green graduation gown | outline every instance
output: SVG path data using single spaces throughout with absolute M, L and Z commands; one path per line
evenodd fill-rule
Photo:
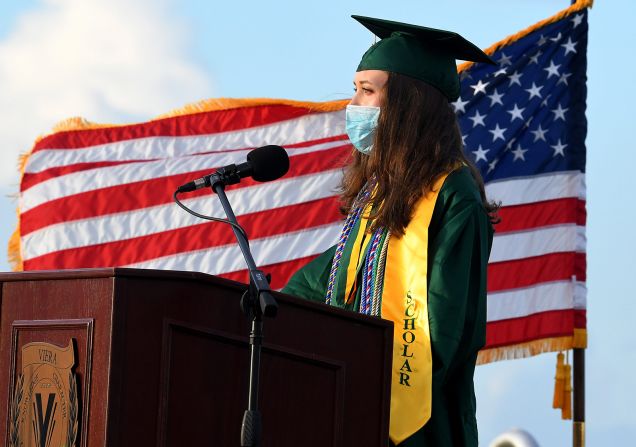
M 432 414 L 430 420 L 418 431 L 401 443 L 398 447 L 411 447 L 478 446 L 473 376 L 478 350 L 485 345 L 486 315 L 486 282 L 487 264 L 493 237 L 493 229 L 469 169 L 464 166 L 449 175 L 440 191 L 429 228 L 428 265 L 428 312 L 433 362 L 432 381 Z M 293 275 L 283 292 L 323 303 L 335 247 L 332 247 Z M 359 293 L 354 302 L 345 307 L 357 312 L 360 300 Z

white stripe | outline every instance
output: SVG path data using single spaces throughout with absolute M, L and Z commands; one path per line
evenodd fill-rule
M 36 152 L 29 156 L 25 169 L 26 173 L 36 173 L 50 168 L 90 162 L 143 160 L 191 155 L 203 152 L 257 147 L 268 144 L 287 145 L 345 134 L 344 110 L 335 112 L 318 113 L 280 122 L 246 129 L 203 135 L 178 137 L 174 136 L 150 137 L 133 139 L 76 149 L 44 149 Z
M 540 312 L 570 309 L 586 309 L 586 288 L 584 283 L 575 281 L 562 281 L 550 283 L 545 283 L 530 287 L 503 292 L 489 293 L 487 299 L 487 321 L 489 322 L 528 316 Z
M 572 224 L 566 224 L 557 226 L 540 228 L 531 230 L 495 235 L 489 261 L 491 263 L 507 261 L 543 255 L 556 252 L 584 252 L 586 247 L 585 227 Z
M 486 185 L 486 194 L 489 200 L 500 201 L 503 206 L 510 206 L 563 198 L 576 198 L 585 199 L 585 174 L 579 171 L 568 171 L 521 178 L 516 178 L 491 182 Z
M 340 234 L 342 223 L 333 224 L 312 228 L 301 232 L 289 233 L 250 241 L 250 246 L 256 265 L 263 266 L 297 259 L 321 253 L 335 243 Z M 148 268 L 170 270 L 198 271 L 211 274 L 220 274 L 247 269 L 237 243 L 225 246 L 192 252 L 181 253 L 152 260 L 128 265 L 125 267 Z
M 51 225 L 28 234 L 22 238 L 23 255 L 25 260 L 56 251 L 115 241 L 124 240 L 203 223 L 200 219 L 185 212 L 173 203 L 158 206 L 93 218 Z M 303 176 L 227 191 L 227 195 L 237 215 L 259 212 L 336 195 L 336 189 L 341 177 L 341 169 Z M 216 216 L 224 216 L 222 208 L 217 198 L 210 195 L 182 201 L 189 207 L 201 213 Z
M 251 150 L 243 150 L 226 153 L 187 156 L 149 162 L 139 162 L 81 171 L 57 177 L 38 183 L 21 193 L 20 200 L 20 209 L 22 213 L 34 208 L 46 202 L 84 192 L 110 187 L 207 169 L 211 171 L 216 167 L 245 161 L 247 154 Z M 293 157 L 299 155 L 313 152 L 317 152 L 348 144 L 346 140 L 316 144 L 315 145 L 291 150 L 290 163 L 293 163 Z

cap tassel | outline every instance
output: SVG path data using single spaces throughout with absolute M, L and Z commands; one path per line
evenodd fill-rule
M 557 361 L 554 392 L 553 399 L 553 408 L 556 409 L 563 408 L 564 395 L 565 391 L 565 385 L 566 373 L 564 361 L 564 354 L 560 352 L 557 356 Z
M 572 398 L 571 369 L 571 365 L 567 364 L 565 366 L 565 386 L 563 396 L 562 419 L 567 420 L 572 420 Z

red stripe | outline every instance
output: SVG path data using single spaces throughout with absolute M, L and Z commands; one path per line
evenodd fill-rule
M 172 201 L 172 193 L 180 185 L 209 173 L 214 169 L 210 169 L 110 187 L 82 193 L 49 201 L 21 214 L 20 223 L 22 236 L 39 229 L 53 224 L 81 219 L 89 218 L 165 204 Z M 287 178 L 317 173 L 343 165 L 350 152 L 350 145 L 346 144 L 332 149 L 293 156 L 289 172 L 282 178 Z M 250 178 L 227 190 L 255 185 L 257 182 Z M 208 189 L 202 189 L 196 192 L 188 194 L 187 198 L 212 194 Z
M 267 274 L 271 274 L 272 281 L 270 285 L 273 290 L 278 290 L 284 287 L 295 272 L 317 257 L 315 254 L 314 256 L 306 257 L 260 267 L 263 272 Z M 247 269 L 238 271 L 219 275 L 219 276 L 248 284 L 249 280 Z
M 35 173 L 25 172 L 22 178 L 19 191 L 23 192 L 37 184 L 53 178 L 74 173 L 88 170 L 140 162 L 149 162 L 159 160 L 158 158 L 149 158 L 142 160 L 108 161 L 79 163 L 63 166 L 54 167 Z M 284 147 L 293 154 L 293 150 L 310 146 L 337 141 L 348 141 L 347 135 L 339 135 L 335 136 L 313 140 L 287 145 Z M 191 155 L 197 155 L 216 154 L 243 151 L 247 148 L 238 148 L 230 150 L 197 152 Z
M 576 310 L 574 316 L 574 327 L 578 329 L 585 329 L 587 326 L 586 311 L 584 310 Z
M 561 280 L 568 280 L 575 276 L 580 281 L 586 281 L 586 253 L 564 252 L 565 253 L 552 253 L 545 255 L 517 260 L 492 263 L 488 264 L 488 292 L 526 287 L 539 283 Z
M 25 270 L 85 268 L 120 266 L 184 252 L 194 251 L 235 243 L 234 235 L 228 225 L 210 222 L 136 238 L 58 251 L 24 261 Z M 336 197 L 328 198 L 241 216 L 239 220 L 252 240 L 310 228 L 335 222 L 341 220 Z
M 44 138 L 33 146 L 33 153 L 43 149 L 76 149 L 134 139 L 159 136 L 177 137 L 227 132 L 269 124 L 296 118 L 314 113 L 308 108 L 285 105 L 264 105 L 197 113 L 161 119 L 144 123 L 113 127 L 85 130 L 78 130 L 59 132 Z
M 126 161 L 108 161 L 85 163 L 79 163 L 72 165 L 55 167 L 36 173 L 31 173 L 25 172 L 20 183 L 20 191 L 23 192 L 34 185 L 56 177 L 87 170 L 120 165 L 134 163 L 138 162 L 138 160 L 128 160 Z M 153 161 L 155 160 L 144 160 L 144 162 Z
M 543 312 L 524 317 L 491 322 L 487 323 L 486 338 L 486 345 L 484 349 L 494 348 L 509 345 L 523 343 L 539 339 L 572 335 L 574 328 L 585 328 L 586 310 L 568 309 L 563 310 Z
M 496 232 L 500 233 L 523 230 L 530 228 L 534 228 L 569 223 L 575 223 L 579 225 L 585 225 L 586 219 L 585 201 L 575 198 L 565 198 L 563 199 L 558 199 L 513 206 L 502 207 L 499 211 L 501 222 L 495 226 Z

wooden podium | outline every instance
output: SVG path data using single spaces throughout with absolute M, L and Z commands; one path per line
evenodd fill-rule
M 0 273 L 0 420 L 4 425 L 0 431 L 0 445 L 8 445 L 20 433 L 26 447 L 25 436 L 47 437 L 51 445 L 68 435 L 51 421 L 64 416 L 76 428 L 76 446 L 239 446 L 242 415 L 246 407 L 249 365 L 248 337 L 250 323 L 238 307 L 245 285 L 197 273 L 111 268 L 83 270 L 13 273 Z M 343 311 L 281 294 L 274 294 L 280 306 L 277 318 L 265 320 L 259 407 L 263 415 L 263 446 L 387 446 L 388 436 L 391 357 L 393 329 L 388 321 Z M 53 378 L 45 379 L 45 371 L 53 371 Z

